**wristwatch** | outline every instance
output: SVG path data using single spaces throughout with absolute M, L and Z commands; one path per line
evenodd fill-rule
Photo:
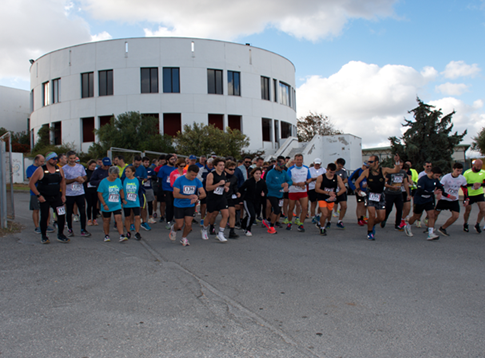
M 39 194 L 35 196 L 38 198 L 41 196 L 42 196 L 39 192 Z

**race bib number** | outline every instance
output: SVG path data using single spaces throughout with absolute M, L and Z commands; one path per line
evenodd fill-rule
M 134 201 L 132 202 L 136 201 L 137 197 L 137 194 L 135 193 L 127 193 L 127 200 L 130 201 Z
M 144 186 L 145 187 L 149 188 L 151 185 L 151 184 L 150 180 L 146 180 L 148 181 L 145 181 Z
M 191 195 L 195 194 L 195 191 L 196 187 L 194 186 L 184 186 L 183 189 L 183 194 L 186 195 Z
M 78 183 L 73 183 L 72 186 L 72 190 L 75 191 L 81 191 L 82 187 L 82 184 Z
M 214 194 L 218 195 L 222 195 L 224 192 L 224 187 L 222 186 L 217 187 L 214 191 Z
M 394 183 L 402 183 L 403 181 L 403 177 L 401 176 L 395 176 L 393 180 Z
M 237 195 L 235 194 L 234 194 L 230 197 L 233 199 L 237 199 Z
M 369 200 L 372 201 L 379 202 L 381 197 L 381 193 L 369 193 Z
M 324 188 L 324 191 L 332 192 L 335 190 L 332 188 Z
M 66 213 L 65 208 L 64 206 L 60 206 L 56 208 L 57 214 L 60 215 L 65 215 Z
M 279 207 L 282 207 L 283 205 L 284 199 L 280 199 L 279 202 Z
M 114 203 L 118 203 L 119 201 L 119 194 L 110 194 L 108 198 L 108 201 Z
M 166 182 L 169 183 L 170 183 L 170 177 L 167 177 Z

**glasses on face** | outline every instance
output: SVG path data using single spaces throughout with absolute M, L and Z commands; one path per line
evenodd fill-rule
M 426 168 L 431 168 L 433 166 L 429 165 L 426 165 Z
M 374 163 L 374 161 L 372 161 L 368 160 L 369 165 L 370 164 Z
M 234 168 L 225 168 L 230 171 L 234 171 L 236 169 Z
M 183 164 L 178 166 L 181 168 L 184 168 L 186 166 Z
M 247 164 L 251 164 L 251 162 L 250 161 L 246 161 L 243 163 Z

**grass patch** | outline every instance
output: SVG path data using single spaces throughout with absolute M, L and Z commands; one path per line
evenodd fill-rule
M 17 191 L 29 191 L 30 189 L 29 185 L 27 184 L 26 184 L 17 183 L 13 184 L 13 189 Z M 10 189 L 10 184 L 7 184 L 7 191 L 11 190 Z
M 7 221 L 7 228 L 0 228 L 0 237 L 3 237 L 9 234 L 17 233 L 21 232 L 22 228 L 23 228 L 21 224 L 16 222 L 11 221 Z

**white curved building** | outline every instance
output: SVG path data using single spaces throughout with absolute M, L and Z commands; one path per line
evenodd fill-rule
M 47 125 L 54 128 L 51 139 L 54 144 L 74 143 L 78 149 L 85 152 L 96 139 L 92 132 L 108 122 L 111 116 L 131 111 L 158 116 L 160 133 L 173 135 L 186 124 L 199 123 L 206 124 L 211 123 L 222 129 L 229 127 L 239 129 L 250 138 L 250 151 L 264 149 L 267 154 L 275 152 L 283 139 L 296 134 L 295 66 L 287 59 L 277 54 L 247 45 L 212 40 L 188 38 L 165 38 L 136 38 L 109 40 L 78 45 L 50 52 L 37 59 L 31 66 L 31 104 L 30 129 L 34 144 L 40 126 Z

